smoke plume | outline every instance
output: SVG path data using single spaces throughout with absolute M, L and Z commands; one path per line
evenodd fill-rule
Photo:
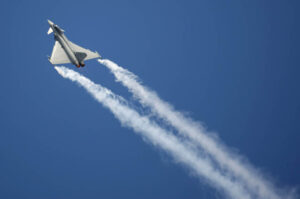
M 242 160 L 240 156 L 232 152 L 223 144 L 218 140 L 211 136 L 201 124 L 186 116 L 180 112 L 174 109 L 172 105 L 164 101 L 152 90 L 142 85 L 136 75 L 111 61 L 106 59 L 102 60 L 97 60 L 109 69 L 114 75 L 117 81 L 122 83 L 144 107 L 149 107 L 154 114 L 159 118 L 163 119 L 166 123 L 172 126 L 183 136 L 190 140 L 195 145 L 199 147 L 207 153 L 215 162 L 223 174 L 241 183 L 242 186 L 245 187 L 254 198 L 273 199 L 283 198 L 282 191 L 280 191 L 258 171 L 254 167 Z M 284 192 L 284 198 L 295 198 L 294 194 L 291 192 Z
M 210 159 L 200 153 L 192 146 L 176 137 L 172 132 L 166 130 L 153 121 L 149 119 L 149 117 L 142 115 L 128 105 L 127 101 L 123 98 L 115 94 L 98 84 L 96 84 L 87 78 L 72 70 L 62 67 L 55 66 L 55 69 L 61 76 L 74 82 L 83 87 L 94 99 L 112 112 L 116 119 L 120 121 L 122 125 L 131 128 L 138 134 L 155 146 L 163 150 L 173 157 L 175 161 L 184 165 L 189 168 L 202 179 L 219 190 L 226 193 L 230 198 L 239 199 L 249 199 L 253 197 L 243 186 L 240 182 L 233 179 L 228 176 L 224 175 L 216 168 L 215 168 Z

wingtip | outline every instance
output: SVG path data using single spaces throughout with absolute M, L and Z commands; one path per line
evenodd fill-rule
M 50 59 L 52 58 L 49 56 L 47 56 L 48 60 L 53 67 L 55 66 L 51 61 Z
M 97 55 L 98 54 L 100 60 L 102 58 L 100 54 L 96 51 Z

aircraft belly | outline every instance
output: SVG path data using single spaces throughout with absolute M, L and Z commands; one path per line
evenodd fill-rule
M 58 36 L 58 40 L 64 50 L 72 63 L 76 65 L 80 64 L 78 62 L 78 61 L 75 56 L 73 52 L 66 42 L 65 42 L 63 38 L 59 37 Z

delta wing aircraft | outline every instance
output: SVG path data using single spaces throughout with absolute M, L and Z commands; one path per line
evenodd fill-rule
M 53 31 L 54 35 L 55 43 L 51 56 L 49 57 L 48 58 L 51 64 L 55 65 L 58 64 L 62 64 L 71 63 L 75 65 L 77 67 L 83 67 L 85 66 L 84 61 L 87 60 L 97 58 L 101 58 L 101 57 L 98 52 L 93 52 L 77 45 L 68 40 L 64 34 L 64 30 L 62 29 L 57 25 L 52 22 L 53 21 L 48 20 L 49 25 L 50 27 L 48 31 L 48 35 L 52 33 Z

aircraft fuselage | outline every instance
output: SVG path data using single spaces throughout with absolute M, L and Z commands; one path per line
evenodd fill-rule
M 54 35 L 54 39 L 59 42 L 62 47 L 67 55 L 71 62 L 72 63 L 78 67 L 86 65 L 82 62 L 82 63 L 78 61 L 77 56 L 76 58 L 75 54 L 71 48 L 68 43 L 68 40 L 64 34 L 62 29 L 61 29 L 56 25 L 54 24 L 50 21 L 48 21 L 49 24 L 53 31 Z

